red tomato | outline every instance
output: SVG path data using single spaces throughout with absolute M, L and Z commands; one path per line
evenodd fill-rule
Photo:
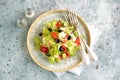
M 69 56 L 68 52 L 66 52 L 66 57 L 69 58 L 70 58 L 70 54 Z
M 55 39 L 58 38 L 58 36 L 57 32 L 51 32 L 52 39 L 53 38 Z
M 75 41 L 75 42 L 79 47 L 80 45 L 80 40 L 78 36 Z
M 59 55 L 59 57 L 62 61 L 63 58 L 62 55 Z
M 60 28 L 61 24 L 62 25 L 61 21 L 58 21 L 55 25 L 56 28 Z
M 48 47 L 44 46 L 40 46 L 40 48 L 41 52 L 46 53 L 48 52 Z

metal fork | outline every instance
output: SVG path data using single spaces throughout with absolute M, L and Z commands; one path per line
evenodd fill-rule
M 90 62 L 88 55 L 86 53 L 85 49 L 86 49 L 92 60 L 93 61 L 99 60 L 98 59 L 96 55 L 90 48 L 87 44 L 85 40 L 81 37 L 80 38 L 81 34 L 81 33 L 82 32 L 78 31 L 79 26 L 78 28 L 78 19 L 76 14 L 74 13 L 76 12 L 72 12 L 67 10 L 63 10 L 63 14 L 65 18 L 66 21 L 70 22 L 70 24 L 74 26 L 80 36 L 79 37 L 79 38 L 81 42 L 81 47 L 82 51 L 81 49 L 82 53 L 82 60 L 87 64 L 91 63 Z M 67 13 L 68 11 L 68 15 Z
M 73 17 L 69 17 L 72 16 L 73 14 L 71 15 L 71 13 L 70 12 L 68 12 L 68 10 L 63 10 L 63 16 L 64 16 L 65 21 L 66 21 L 72 25 L 74 26 L 77 26 L 77 24 L 76 23 L 73 23 L 73 20 L 74 20 Z M 86 51 L 85 52 L 84 46 L 82 41 L 80 37 L 80 41 L 81 41 L 81 53 L 82 53 L 82 59 L 84 63 L 86 63 L 87 65 L 90 64 L 90 60 L 89 60 L 89 57 L 87 56 Z M 76 29 L 78 33 L 78 30 Z M 76 28 L 76 27 L 75 27 Z M 80 52 L 79 53 L 80 53 Z

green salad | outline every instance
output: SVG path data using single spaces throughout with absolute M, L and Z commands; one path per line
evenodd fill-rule
M 51 20 L 53 21 L 46 22 L 44 27 L 43 27 L 41 32 L 37 35 L 34 38 L 35 45 L 35 49 L 38 50 L 47 57 L 49 62 L 52 64 L 62 61 L 64 59 L 66 59 L 76 55 L 76 53 L 80 48 L 80 39 L 79 39 L 77 31 L 74 28 L 74 26 L 71 26 L 68 22 L 61 20 Z

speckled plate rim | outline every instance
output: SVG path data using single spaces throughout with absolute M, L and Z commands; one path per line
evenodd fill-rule
M 32 50 L 30 48 L 30 43 L 29 45 L 30 41 L 30 34 L 32 30 L 34 27 L 34 26 L 37 22 L 39 20 L 45 16 L 50 14 L 58 12 L 62 12 L 64 10 L 52 10 L 48 11 L 42 14 L 37 18 L 34 20 L 28 32 L 27 39 L 27 45 L 29 53 L 32 58 L 35 62 L 37 64 L 44 69 L 55 72 L 62 72 L 67 71 L 77 66 L 79 66 L 82 61 L 79 62 L 79 63 L 65 69 L 60 70 L 62 69 L 57 70 L 59 69 L 55 70 L 57 69 L 51 69 L 44 65 L 40 64 L 36 57 L 32 54 Z M 79 21 L 80 21 L 81 25 L 84 27 L 87 32 L 88 44 L 90 46 L 91 39 L 89 29 L 85 21 L 79 16 L 77 16 Z

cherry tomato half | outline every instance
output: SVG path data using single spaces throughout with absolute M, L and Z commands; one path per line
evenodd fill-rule
M 48 47 L 44 46 L 40 46 L 40 51 L 44 53 L 47 53 L 48 51 Z
M 75 41 L 75 42 L 79 47 L 80 45 L 80 40 L 78 36 Z
M 58 36 L 57 32 L 51 32 L 51 34 L 52 38 L 57 39 L 58 37 Z
M 61 21 L 58 21 L 55 25 L 56 28 L 60 28 L 61 24 L 62 25 Z

